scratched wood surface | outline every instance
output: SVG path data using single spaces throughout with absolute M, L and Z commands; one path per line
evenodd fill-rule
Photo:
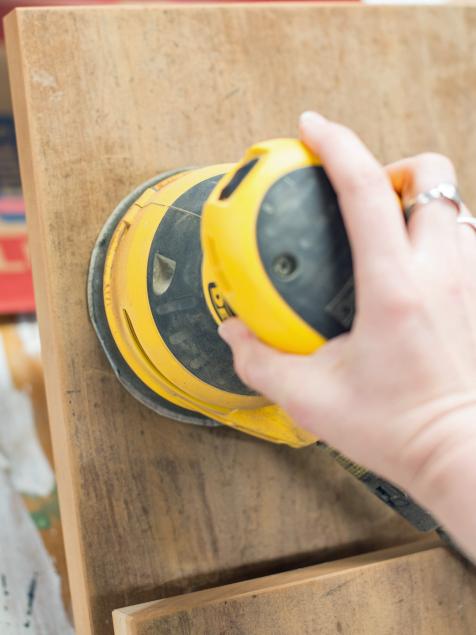
M 123 7 L 19 9 L 6 20 L 6 35 L 43 349 L 49 408 L 77 633 L 112 633 L 111 609 L 398 544 L 413 538 L 415 533 L 328 459 L 312 448 L 297 451 L 260 442 L 224 428 L 209 430 L 179 424 L 154 415 L 134 401 L 114 379 L 89 324 L 86 303 L 86 279 L 89 255 L 99 230 L 113 208 L 132 188 L 160 171 L 180 166 L 237 160 L 249 144 L 263 138 L 295 134 L 299 112 L 313 107 L 354 127 L 384 162 L 429 149 L 447 152 L 457 164 L 466 200 L 476 202 L 475 158 L 476 10 L 462 7 L 381 7 L 293 5 L 181 6 L 148 5 Z
M 410 545 L 367 554 L 263 578 L 148 603 L 114 611 L 115 635 L 209 635 L 213 634 L 240 635 L 307 635 L 323 634 L 362 635 L 404 634 L 409 635 L 473 635 L 476 621 L 476 575 L 469 565 L 465 566 L 452 554 L 433 541 Z

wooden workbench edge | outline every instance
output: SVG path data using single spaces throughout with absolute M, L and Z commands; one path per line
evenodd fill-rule
M 71 590 L 76 632 L 83 634 L 92 632 L 89 604 L 85 599 L 88 593 L 81 540 L 77 498 L 75 494 L 73 462 L 70 440 L 67 435 L 63 399 L 65 388 L 61 382 L 47 381 L 52 376 L 62 377 L 62 356 L 52 334 L 51 325 L 55 323 L 55 317 L 51 311 L 52 304 L 49 300 L 51 289 L 45 260 L 41 253 L 47 244 L 43 223 L 44 218 L 41 192 L 38 186 L 33 159 L 41 149 L 35 147 L 35 131 L 27 106 L 29 99 L 27 83 L 24 79 L 26 70 L 20 43 L 21 18 L 28 10 L 16 9 L 4 18 L 7 59 L 19 156 L 22 187 L 25 205 L 35 293 L 35 301 L 40 331 L 43 365 L 45 369 L 45 383 L 56 475 L 63 527 L 68 574 Z
M 115 635 L 129 635 L 136 632 L 138 626 L 153 619 L 158 619 L 180 611 L 189 611 L 194 608 L 216 603 L 238 599 L 251 594 L 255 595 L 272 592 L 277 589 L 306 583 L 318 579 L 322 580 L 358 569 L 367 569 L 389 560 L 402 559 L 418 555 L 426 551 L 444 549 L 441 542 L 432 535 L 412 543 L 346 558 L 272 575 L 172 597 L 122 608 L 113 611 Z

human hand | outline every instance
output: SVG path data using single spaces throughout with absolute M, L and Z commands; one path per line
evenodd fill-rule
M 476 232 L 470 227 L 456 223 L 456 208 L 444 199 L 416 208 L 406 227 L 399 198 L 406 200 L 441 183 L 455 181 L 454 169 L 447 158 L 433 154 L 420 155 L 383 168 L 352 132 L 311 112 L 301 118 L 301 138 L 321 159 L 337 194 L 352 250 L 356 288 L 356 315 L 351 332 L 332 340 L 309 357 L 284 354 L 259 342 L 238 319 L 229 320 L 220 327 L 220 333 L 233 349 L 236 371 L 244 382 L 286 410 L 296 423 L 367 467 L 403 486 L 418 500 L 437 515 L 464 547 L 476 555 L 476 513 L 462 538 L 455 533 L 456 485 L 461 464 L 475 465 L 476 445 Z M 476 483 L 476 468 L 472 466 L 474 487 Z

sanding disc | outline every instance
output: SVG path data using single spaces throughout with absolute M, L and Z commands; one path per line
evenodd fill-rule
M 185 170 L 181 169 L 167 172 L 155 177 L 138 187 L 119 203 L 100 232 L 91 256 L 87 288 L 89 315 L 99 340 L 113 370 L 118 379 L 124 386 L 138 401 L 159 414 L 181 422 L 209 426 L 218 426 L 217 422 L 197 412 L 183 408 L 170 402 L 150 389 L 131 369 L 122 356 L 112 336 L 105 313 L 103 290 L 103 282 L 104 268 L 108 247 L 112 236 L 119 222 L 132 205 L 147 189 L 172 176 Z

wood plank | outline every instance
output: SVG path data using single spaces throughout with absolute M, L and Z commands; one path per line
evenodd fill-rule
M 116 203 L 136 185 L 164 169 L 238 159 L 246 146 L 261 138 L 296 134 L 296 118 L 303 109 L 316 108 L 355 127 L 383 161 L 430 149 L 449 153 L 460 172 L 464 195 L 470 204 L 476 201 L 475 161 L 476 11 L 469 7 L 382 7 L 293 5 L 173 6 L 19 9 L 6 20 L 6 34 L 44 359 L 48 400 L 77 633 L 111 633 L 111 609 L 405 542 L 416 534 L 315 448 L 297 451 L 267 444 L 223 428 L 210 431 L 172 422 L 147 412 L 119 386 L 107 364 L 88 321 L 85 290 L 89 255 L 99 230 Z
M 476 573 L 434 540 L 363 555 L 258 579 L 113 611 L 115 635 L 216 635 L 223 632 L 229 635 L 311 635 L 318 633 L 340 633 L 344 635 L 380 635 L 384 633 L 473 635 L 476 621 Z

